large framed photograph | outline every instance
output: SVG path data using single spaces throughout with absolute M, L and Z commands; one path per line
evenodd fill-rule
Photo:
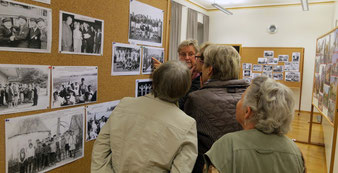
M 112 46 L 113 51 L 112 58 L 112 70 L 111 74 L 112 76 L 121 75 L 139 75 L 140 73 L 141 59 L 141 49 L 139 46 L 135 45 L 126 44 L 120 43 L 113 43 L 113 48 Z
M 130 0 L 130 5 L 129 28 L 129 42 L 132 43 L 161 47 L 163 40 L 163 19 L 164 11 L 144 3 L 134 0 Z
M 152 89 L 152 79 L 138 79 L 136 80 L 135 93 L 135 97 L 138 97 L 146 95 L 150 93 L 151 93 Z
M 46 172 L 84 157 L 84 141 L 83 143 L 84 135 L 84 107 L 77 107 L 79 108 L 68 109 L 27 116 L 18 117 L 5 120 L 6 164 L 6 173 L 29 172 Z
M 51 53 L 52 28 L 52 16 L 51 9 L 41 7 L 14 1 L 0 0 L 0 51 L 11 51 L 30 52 Z
M 144 47 L 143 48 L 142 68 L 142 74 L 152 74 L 150 73 L 154 70 L 152 57 L 158 60 L 162 63 L 164 63 L 164 48 L 145 47 Z
M 89 17 L 64 11 L 60 11 L 59 28 L 59 49 L 60 53 L 73 54 L 96 55 L 101 56 L 103 55 L 103 51 L 104 21 L 102 20 Z
M 50 84 L 50 66 L 28 65 L 1 64 L 0 64 L 0 114 L 5 114 L 21 112 L 37 110 L 49 108 L 50 102 L 50 90 L 49 92 Z
M 96 139 L 100 132 L 104 124 L 105 124 L 112 113 L 112 112 L 120 101 L 118 100 L 116 101 L 106 102 L 97 104 L 89 105 L 86 108 L 86 124 L 87 122 L 86 131 L 86 141 L 88 141 Z
M 71 106 L 82 104 L 90 102 L 96 102 L 97 98 L 98 80 L 98 66 L 52 66 L 52 108 Z

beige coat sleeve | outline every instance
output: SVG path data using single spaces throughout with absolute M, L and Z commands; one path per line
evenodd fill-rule
M 110 132 L 109 134 L 110 128 L 110 120 L 109 118 L 106 124 L 105 124 L 101 130 L 99 135 L 96 140 L 93 147 L 91 165 L 91 173 L 113 173 L 112 160 L 111 156 L 110 139 Z
M 190 129 L 186 135 L 186 137 L 181 146 L 181 147 L 173 161 L 172 167 L 171 169 L 171 173 L 185 173 L 192 172 L 197 156 L 198 152 L 197 147 L 197 136 L 196 123 L 194 120 L 194 122 Z

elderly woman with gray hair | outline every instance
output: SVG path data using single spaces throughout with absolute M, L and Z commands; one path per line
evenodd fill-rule
M 184 107 L 184 111 L 190 116 L 196 120 L 198 139 L 198 156 L 194 168 L 193 173 L 199 173 L 203 171 L 204 162 L 203 157 L 204 153 L 208 151 L 214 142 L 226 133 L 237 131 L 243 129 L 236 120 L 235 115 L 237 102 L 240 100 L 242 94 L 249 85 L 243 80 L 238 80 L 240 68 L 239 64 L 240 58 L 239 54 L 233 47 L 222 45 L 213 45 L 211 44 L 205 48 L 203 55 L 202 76 L 203 85 L 200 89 L 189 94 Z
M 152 73 L 153 83 L 153 90 L 152 94 L 136 98 L 125 98 L 119 103 L 110 116 L 108 121 L 103 127 L 93 147 L 91 169 L 91 173 L 102 172 L 113 173 L 132 172 L 191 172 L 193 168 L 197 155 L 197 139 L 196 124 L 195 120 L 188 116 L 178 108 L 176 104 L 179 98 L 185 95 L 189 89 L 191 84 L 191 75 L 187 66 L 181 62 L 175 61 L 170 61 L 163 64 Z
M 284 172 L 301 173 L 305 172 L 305 164 L 301 152 L 294 142 L 284 135 L 290 130 L 290 127 L 294 113 L 294 103 L 292 91 L 284 85 L 269 78 L 265 77 L 258 77 L 253 80 L 251 85 L 243 95 L 236 108 L 236 120 L 240 123 L 244 130 L 238 132 L 228 133 L 215 142 L 210 150 L 205 154 L 207 169 L 210 172 L 217 172 L 226 173 L 231 172 L 244 173 L 248 172 L 252 173 L 259 172 Z

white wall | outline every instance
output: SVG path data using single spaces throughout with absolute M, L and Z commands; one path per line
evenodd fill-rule
M 322 35 L 328 32 L 333 28 L 334 12 L 335 3 L 323 4 L 310 5 L 310 11 L 302 11 L 301 6 L 272 7 L 262 8 L 252 8 L 231 10 L 235 15 L 227 15 L 219 11 L 212 11 L 208 13 L 210 18 L 210 30 L 209 34 L 210 42 L 228 44 L 242 44 L 243 47 L 305 47 L 304 60 L 304 70 L 302 99 L 301 110 L 310 111 L 311 105 L 312 87 L 313 79 L 316 39 Z M 269 34 L 267 31 L 267 27 L 272 24 L 275 24 L 278 28 L 278 32 L 274 34 Z M 298 100 L 299 96 L 299 90 L 295 90 L 295 99 Z

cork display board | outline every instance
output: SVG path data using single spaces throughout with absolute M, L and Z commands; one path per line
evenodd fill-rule
M 252 75 L 252 73 L 260 73 L 262 74 L 264 70 L 258 71 L 253 70 L 253 66 L 256 65 L 262 65 L 262 69 L 264 64 L 265 65 L 271 66 L 270 65 L 274 68 L 275 66 L 279 66 L 284 69 L 279 72 L 283 78 L 282 80 L 276 80 L 291 88 L 301 88 L 302 84 L 303 69 L 304 57 L 304 48 L 288 47 L 283 48 L 279 47 L 242 47 L 241 58 L 241 66 L 240 79 L 244 78 L 246 77 L 242 74 L 245 72 L 243 68 L 243 64 L 251 64 L 252 67 L 250 67 L 251 71 L 251 73 L 247 75 L 253 76 Z M 259 64 L 258 61 L 265 57 L 271 53 L 272 53 L 271 58 L 279 58 L 280 55 L 284 55 L 285 59 L 285 61 L 290 62 L 292 63 L 293 53 L 301 53 L 297 56 L 299 57 L 298 61 L 299 65 L 298 66 L 298 70 L 293 70 L 300 73 L 299 74 L 299 78 L 295 81 L 286 81 L 286 74 L 290 70 L 285 70 L 285 62 L 279 61 L 276 63 L 268 63 L 268 62 Z M 293 71 L 291 69 L 290 72 Z M 274 73 L 273 71 L 272 74 Z
M 21 117 L 38 114 L 42 115 L 49 112 L 85 106 L 122 99 L 124 97 L 135 97 L 135 81 L 138 79 L 149 79 L 151 75 L 147 74 L 120 76 L 111 76 L 112 64 L 112 51 L 113 43 L 122 43 L 129 44 L 128 40 L 129 22 L 129 10 L 130 0 L 124 0 L 105 1 L 75 0 L 68 1 L 52 0 L 50 4 L 42 3 L 30 0 L 14 1 L 46 8 L 51 9 L 51 42 L 50 53 L 42 52 L 8 51 L 0 50 L 0 64 L 40 65 L 41 66 L 93 66 L 97 67 L 97 98 L 96 102 L 90 102 L 80 105 L 76 105 L 69 108 L 65 107 L 41 109 L 36 111 L 30 111 L 17 113 L 5 114 L 0 114 L 0 172 L 6 172 L 6 163 L 5 120 L 10 118 Z M 59 41 L 60 11 L 63 11 L 90 17 L 104 21 L 103 54 L 94 56 L 81 54 L 63 54 L 59 52 Z M 171 4 L 171 0 L 138 0 L 138 1 L 159 9 L 163 10 L 163 21 L 162 46 L 153 46 L 159 48 L 164 48 L 164 61 L 168 61 L 169 23 Z M 90 172 L 91 154 L 95 140 L 89 141 L 84 140 L 84 149 L 83 158 L 74 161 L 51 170 L 50 172 Z M 50 80 L 49 91 L 52 90 L 52 84 Z M 51 92 L 48 99 L 52 99 L 53 94 Z M 139 47 L 147 46 L 138 44 Z

